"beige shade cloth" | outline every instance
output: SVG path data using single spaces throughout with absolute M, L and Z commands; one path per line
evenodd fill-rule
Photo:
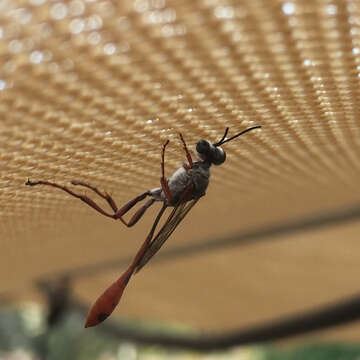
M 24 186 L 26 179 L 55 181 L 70 186 L 70 180 L 85 181 L 112 194 L 118 206 L 147 189 L 159 186 L 161 145 L 170 138 L 166 156 L 166 172 L 168 176 L 183 163 L 184 155 L 177 133 L 181 131 L 191 149 L 200 138 L 218 141 L 228 126 L 230 136 L 250 126 L 261 125 L 262 129 L 251 132 L 225 145 L 227 160 L 224 165 L 212 168 L 212 178 L 208 191 L 169 240 L 162 251 L 234 234 L 346 208 L 360 203 L 360 124 L 359 120 L 360 44 L 360 4 L 354 1 L 182 1 L 178 0 L 88 1 L 2 0 L 0 4 L 0 177 L 1 294 L 14 300 L 39 299 L 34 283 L 40 278 L 55 279 L 63 273 L 73 274 L 73 292 L 88 305 L 125 269 L 125 265 L 105 266 L 133 256 L 148 232 L 158 209 L 157 203 L 134 228 L 128 229 L 119 222 L 103 217 L 79 201 L 56 189 Z M 148 265 L 130 283 L 115 315 L 146 320 L 184 323 L 198 329 L 220 330 L 252 324 L 335 300 L 358 291 L 359 237 L 360 221 L 287 236 L 252 245 L 221 248 Z M 327 337 L 342 339 L 358 339 L 359 327 L 352 325 L 323 333 Z M 75 189 L 95 198 L 91 192 Z

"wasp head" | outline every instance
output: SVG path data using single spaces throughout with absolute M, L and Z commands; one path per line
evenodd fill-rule
M 225 132 L 221 140 L 216 143 L 212 143 L 207 140 L 201 140 L 197 143 L 196 148 L 198 155 L 202 161 L 207 163 L 211 165 L 211 164 L 216 165 L 220 165 L 225 162 L 226 158 L 226 154 L 224 150 L 219 146 L 232 140 L 245 133 L 252 130 L 257 129 L 262 127 L 260 126 L 253 126 L 235 135 L 230 138 L 226 138 L 229 128 L 226 128 Z
M 209 141 L 207 140 L 201 140 L 197 143 L 196 148 L 196 150 L 201 160 L 210 164 L 216 165 L 220 165 L 224 162 L 226 158 L 226 154 L 224 150 L 220 147 L 217 147 Z

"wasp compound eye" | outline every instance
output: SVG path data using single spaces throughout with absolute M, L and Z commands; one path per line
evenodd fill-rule
M 220 165 L 225 162 L 226 157 L 226 153 L 225 152 L 222 148 L 218 147 L 217 147 L 213 153 L 212 155 L 212 159 L 211 159 L 213 164 L 216 165 Z
M 201 140 L 197 143 L 196 147 L 196 151 L 200 154 L 205 154 L 209 153 L 210 149 L 210 143 L 206 140 Z

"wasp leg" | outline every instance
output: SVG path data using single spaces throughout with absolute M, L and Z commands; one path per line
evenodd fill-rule
M 132 217 L 126 224 L 126 222 L 122 217 L 121 209 L 115 213 L 115 217 L 120 219 L 126 226 L 130 227 L 136 224 L 140 218 L 144 215 L 145 211 L 155 202 L 155 199 L 150 199 L 142 206 L 139 209 Z M 127 209 L 125 212 L 128 211 Z
M 168 181 L 165 176 L 165 149 L 169 142 L 169 140 L 167 140 L 163 146 L 162 151 L 162 163 L 161 161 L 162 176 L 160 179 L 161 187 L 166 197 L 166 198 L 169 202 L 173 202 L 174 199 L 170 191 L 170 189 L 168 185 Z
M 76 193 L 65 186 L 60 185 L 56 183 L 54 183 L 47 181 L 37 181 L 33 182 L 28 179 L 26 183 L 26 185 L 32 186 L 41 185 L 45 185 L 57 188 L 62 190 L 66 192 L 72 196 L 81 200 L 100 213 L 105 216 L 115 219 L 115 214 L 111 214 L 107 212 L 104 210 L 91 199 L 88 196 Z
M 98 195 L 107 201 L 107 202 L 114 212 L 117 212 L 118 210 L 117 206 L 113 198 L 107 192 L 103 193 L 95 187 L 89 184 L 83 182 L 77 181 L 72 181 L 71 183 L 74 185 L 78 186 L 82 186 L 88 188 L 93 191 Z
M 104 194 L 94 187 L 80 182 L 73 182 L 74 185 L 80 185 L 88 188 L 96 192 L 100 196 L 107 200 L 109 204 L 115 212 L 112 214 L 107 212 L 86 195 L 78 194 L 73 191 L 67 187 L 54 183 L 47 181 L 39 181 L 33 182 L 28 179 L 26 185 L 32 186 L 41 185 L 45 185 L 57 188 L 62 190 L 66 192 L 72 196 L 81 200 L 97 211 L 103 215 L 114 219 L 118 219 L 122 221 L 125 225 L 129 227 L 134 225 L 142 216 L 145 212 L 147 208 L 151 206 L 154 201 L 150 200 L 137 211 L 133 216 L 128 223 L 121 217 L 126 213 L 135 205 L 142 200 L 147 196 L 151 195 L 150 191 L 147 191 L 131 200 L 118 209 L 114 201 L 111 197 Z
M 183 144 L 183 146 L 186 156 L 188 162 L 188 166 L 187 164 L 184 164 L 184 167 L 187 171 L 193 167 L 193 161 L 190 153 L 188 149 L 184 139 L 181 133 L 179 133 L 179 136 Z
M 127 212 L 138 202 L 144 199 L 147 195 L 151 195 L 148 191 L 142 194 L 131 200 L 119 209 L 118 209 L 116 204 L 112 197 L 107 193 L 103 193 L 95 187 L 92 186 L 86 183 L 76 181 L 72 181 L 73 185 L 83 186 L 92 190 L 101 197 L 106 200 L 111 207 L 115 213 L 115 218 L 121 220 L 126 226 L 130 227 L 136 224 L 143 215 L 148 208 L 152 205 L 155 200 L 151 199 L 146 203 L 142 206 L 139 209 L 132 217 L 127 223 L 122 217 Z
M 133 216 L 128 223 L 121 217 L 124 215 L 134 206 L 140 201 L 144 199 L 145 199 L 146 196 L 150 196 L 151 195 L 150 191 L 147 191 L 142 194 L 139 195 L 133 199 L 124 204 L 122 207 L 115 212 L 114 217 L 115 219 L 119 219 L 122 223 L 128 227 L 130 227 L 134 225 L 142 216 L 148 207 L 150 207 L 155 200 L 151 199 L 138 210 Z

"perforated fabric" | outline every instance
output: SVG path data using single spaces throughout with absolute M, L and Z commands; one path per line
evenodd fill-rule
M 101 216 L 79 201 L 56 189 L 24 186 L 26 179 L 55 181 L 70 186 L 70 180 L 84 181 L 111 193 L 119 205 L 147 189 L 159 186 L 161 145 L 170 138 L 166 156 L 166 172 L 168 176 L 181 165 L 185 158 L 177 133 L 181 132 L 191 148 L 201 138 L 218 141 L 228 126 L 230 136 L 250 126 L 261 125 L 262 129 L 251 132 L 225 145 L 227 160 L 224 165 L 212 168 L 212 177 L 207 196 L 200 201 L 165 246 L 170 248 L 290 220 L 356 204 L 360 199 L 358 188 L 360 173 L 359 79 L 360 75 L 360 5 L 354 1 L 297 1 L 287 2 L 263 0 L 239 1 L 206 0 L 200 1 L 143 0 L 127 1 L 87 1 L 3 0 L 0 4 L 0 196 L 2 258 L 0 269 L 3 294 L 18 299 L 35 297 L 34 282 L 40 277 L 52 278 L 85 266 L 80 275 L 74 275 L 74 292 L 89 304 L 126 266 L 98 266 L 94 272 L 86 268 L 133 255 L 148 232 L 156 212 L 154 207 L 132 230 Z M 312 234 L 300 239 L 283 239 L 284 249 L 260 251 L 254 244 L 252 261 L 246 260 L 243 247 L 203 253 L 192 258 L 156 265 L 149 264 L 132 282 L 117 314 L 155 320 L 182 321 L 198 327 L 225 328 L 267 318 L 316 304 L 356 291 L 357 281 L 346 256 L 359 251 L 357 224 L 352 224 L 345 240 L 340 230 L 334 239 L 330 230 L 321 237 Z M 278 274 L 287 274 L 295 263 L 297 267 L 297 292 L 291 291 L 292 277 L 283 278 Z M 313 279 L 311 274 L 320 272 L 317 256 L 323 258 L 327 265 L 322 277 Z M 338 242 L 343 242 L 349 251 L 338 257 Z M 327 278 L 329 287 L 313 292 Z M 196 316 L 186 316 L 184 304 L 189 308 Z M 200 290 L 208 294 L 205 299 L 197 294 Z M 258 299 L 270 298 L 268 306 Z M 212 293 L 227 294 L 219 299 Z M 191 301 L 183 302 L 185 292 Z M 275 282 L 278 293 L 272 291 Z

